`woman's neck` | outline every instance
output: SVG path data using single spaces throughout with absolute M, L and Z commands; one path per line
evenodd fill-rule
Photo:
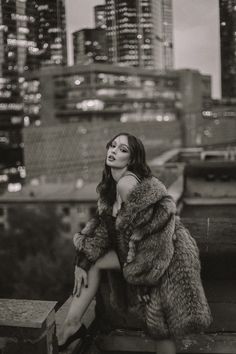
M 126 167 L 122 169 L 119 169 L 111 168 L 111 172 L 113 179 L 117 182 L 118 182 L 120 178 L 124 176 L 127 171 L 127 167 Z

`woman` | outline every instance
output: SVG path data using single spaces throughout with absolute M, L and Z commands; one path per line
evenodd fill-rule
M 86 331 L 80 320 L 97 291 L 100 279 L 101 270 L 118 270 L 122 272 L 127 289 L 133 293 L 131 297 L 127 295 L 127 304 L 130 298 L 141 301 L 146 329 L 150 336 L 158 339 L 160 353 L 175 353 L 174 341 L 175 336 L 201 331 L 211 323 L 211 316 L 200 278 L 200 266 L 198 249 L 194 240 L 177 217 L 175 204 L 162 183 L 156 178 L 151 175 L 151 171 L 146 162 L 145 152 L 142 142 L 131 134 L 121 133 L 108 142 L 106 159 L 102 179 L 97 188 L 99 195 L 97 216 L 88 222 L 82 232 L 74 235 L 74 242 L 77 252 L 77 264 L 75 268 L 75 284 L 73 292 L 73 299 L 63 329 L 59 342 L 62 350 L 74 340 L 84 335 Z

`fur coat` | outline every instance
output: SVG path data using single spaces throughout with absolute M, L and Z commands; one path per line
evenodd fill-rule
M 211 313 L 204 292 L 200 275 L 200 269 L 199 252 L 195 241 L 176 215 L 176 207 L 174 201 L 168 194 L 163 184 L 155 176 L 144 180 L 133 189 L 118 213 L 115 224 L 117 242 L 116 250 L 120 260 L 124 278 L 134 289 L 146 289 L 149 295 L 150 301 L 144 305 L 145 320 L 148 332 L 153 338 L 166 338 L 201 331 L 208 327 L 211 322 Z M 78 252 L 78 265 L 86 269 L 112 247 L 106 220 L 112 212 L 112 208 L 104 200 L 98 199 L 98 215 L 87 223 L 86 227 L 79 233 L 74 236 L 74 243 Z

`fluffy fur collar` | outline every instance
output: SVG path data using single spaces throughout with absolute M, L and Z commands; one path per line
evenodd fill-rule
M 142 211 L 147 209 L 157 203 L 160 202 L 166 210 L 170 213 L 175 213 L 175 204 L 172 199 L 168 194 L 164 184 L 155 177 L 151 177 L 143 180 L 134 188 L 128 196 L 127 201 L 123 203 L 121 208 L 117 215 L 116 221 L 116 225 L 118 229 L 123 229 L 127 226 L 132 225 Z M 105 212 L 106 213 L 111 213 L 111 208 L 106 201 L 99 199 L 98 202 L 98 211 L 100 215 Z

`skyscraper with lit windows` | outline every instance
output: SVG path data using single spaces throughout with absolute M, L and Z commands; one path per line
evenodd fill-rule
M 53 65 L 57 64 L 61 65 L 66 63 L 66 46 L 65 23 L 65 7 L 64 0 L 0 0 L 0 154 L 4 157 L 1 161 L 2 165 L 6 167 L 9 162 L 11 166 L 23 164 L 23 147 L 21 135 L 21 130 L 24 123 L 24 100 L 28 98 L 24 94 L 24 87 L 26 84 L 24 77 L 25 72 L 37 69 L 44 65 Z M 33 100 L 39 100 L 39 95 L 37 90 L 37 94 L 28 97 Z
M 98 5 L 94 7 L 94 14 L 95 26 L 96 28 L 100 28 L 105 29 L 106 27 L 106 14 L 105 5 Z
M 106 33 L 104 29 L 97 27 L 99 28 L 88 28 L 82 29 L 73 33 L 74 60 L 74 64 L 85 64 L 94 63 L 107 63 L 107 52 Z
M 236 97 L 236 0 L 220 0 L 220 28 L 221 50 L 221 72 L 222 94 L 223 97 Z
M 171 69 L 173 66 L 173 46 L 172 13 L 172 0 L 125 0 L 121 1 L 115 0 L 106 0 L 106 17 L 107 33 L 108 53 L 109 61 L 113 63 L 118 63 L 128 65 L 150 68 L 154 68 L 162 70 Z
M 66 31 L 65 10 L 65 0 L 36 0 L 37 20 L 37 43 L 40 55 L 40 65 L 44 66 L 53 65 L 66 65 L 67 63 Z
M 0 123 L 1 127 L 12 123 L 12 125 L 21 123 L 22 107 L 21 98 L 19 92 L 23 74 L 27 70 L 34 69 L 38 67 L 36 33 L 35 29 L 36 17 L 35 1 L 22 1 L 2 0 L 0 3 L 0 64 L 0 110 L 1 114 Z
M 166 0 L 162 1 L 162 18 L 163 38 L 163 42 L 164 60 L 164 64 L 166 69 L 170 69 L 173 68 L 173 38 L 173 17 L 172 4 L 172 0 Z
M 34 0 L 26 1 L 1 0 L 0 3 L 0 141 L 1 167 L 7 168 L 21 166 L 23 163 L 23 155 L 21 131 L 23 120 L 23 100 L 21 96 L 21 85 L 23 85 L 23 76 L 25 71 L 34 69 L 38 67 L 36 33 L 35 29 L 37 13 L 35 6 L 36 4 Z
M 46 65 L 66 64 L 66 41 L 65 18 L 65 7 L 64 0 L 1 0 L 0 3 L 0 111 L 1 115 L 0 122 L 0 127 L 17 125 L 22 123 L 22 104 L 21 89 L 24 84 L 24 72 L 30 70 L 36 69 Z

